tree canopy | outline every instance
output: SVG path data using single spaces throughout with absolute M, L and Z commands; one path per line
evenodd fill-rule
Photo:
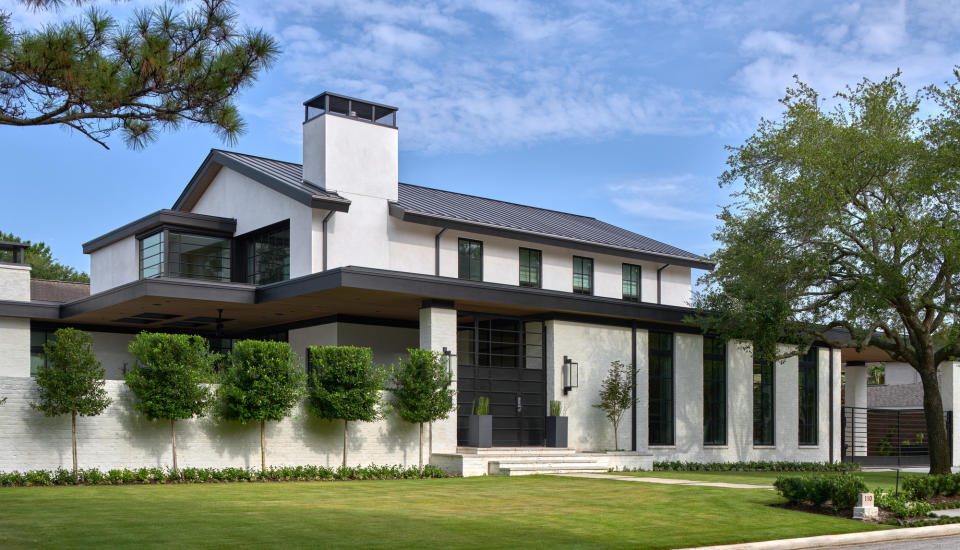
M 0 124 L 15 126 L 60 125 L 71 128 L 109 149 L 105 139 L 119 131 L 128 147 L 139 148 L 155 140 L 160 130 L 177 128 L 190 123 L 210 127 L 225 141 L 234 142 L 245 126 L 233 101 L 240 90 L 250 86 L 261 72 L 269 67 L 280 52 L 274 38 L 260 30 L 239 30 L 236 25 L 236 17 L 228 0 L 203 0 L 192 10 L 180 10 L 165 4 L 152 9 L 138 10 L 130 20 L 120 23 L 99 7 L 90 7 L 82 18 L 58 22 L 36 30 L 13 29 L 10 13 L 0 12 Z M 44 10 L 65 3 L 59 0 L 23 0 L 24 4 Z
M 89 283 L 89 276 L 84 272 L 80 272 L 73 268 L 59 262 L 54 258 L 50 247 L 42 242 L 32 243 L 25 251 L 25 262 L 31 266 L 31 278 Z M 0 241 L 17 242 L 23 242 L 21 238 L 11 233 L 0 232 Z M 0 251 L 0 261 L 9 261 L 13 258 L 7 259 Z
M 816 341 L 851 347 L 875 346 L 887 352 L 893 360 L 909 363 L 921 374 L 931 449 L 931 471 L 941 472 L 949 468 L 941 399 L 936 374 L 937 364 L 960 353 L 960 325 L 955 324 L 960 295 L 960 88 L 957 82 L 909 93 L 898 73 L 879 81 L 865 80 L 827 100 L 801 81 L 787 91 L 779 120 L 762 120 L 755 133 L 739 146 L 730 148 L 727 170 L 720 177 L 720 185 L 735 189 L 733 203 L 723 209 L 716 238 L 721 247 L 711 258 L 717 267 L 701 279 L 706 289 L 695 298 L 698 322 L 707 330 L 752 341 L 756 355 L 769 359 L 802 352 Z M 777 347 L 786 341 L 797 347 Z

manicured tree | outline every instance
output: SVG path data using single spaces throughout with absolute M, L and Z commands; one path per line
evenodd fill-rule
M 223 418 L 245 423 L 256 420 L 260 424 L 261 470 L 266 471 L 265 422 L 270 421 L 279 421 L 287 417 L 303 395 L 305 376 L 296 355 L 287 342 L 245 340 L 234 343 L 232 356 L 223 375 L 218 393 L 221 409 L 219 415 Z
M 384 411 L 381 393 L 388 377 L 384 367 L 374 365 L 370 348 L 347 346 L 311 346 L 309 350 L 310 380 L 309 394 L 310 412 L 318 418 L 330 420 L 344 420 L 343 443 L 343 467 L 347 466 L 347 450 L 348 422 L 353 421 L 373 421 L 382 417 Z
M 632 390 L 637 370 L 631 366 L 625 365 L 619 361 L 613 361 L 607 375 L 601 383 L 600 398 L 601 402 L 593 406 L 601 409 L 613 425 L 614 433 L 614 450 L 619 450 L 618 437 L 618 428 L 624 412 L 632 406 L 634 402 Z
M 454 390 L 450 389 L 452 376 L 444 362 L 442 354 L 436 351 L 419 349 L 408 349 L 408 356 L 393 372 L 393 404 L 402 419 L 408 422 L 419 424 L 419 465 L 423 467 L 423 431 L 424 423 L 430 423 L 447 417 L 456 407 L 454 399 Z
M 96 416 L 102 413 L 111 402 L 104 388 L 104 379 L 105 371 L 95 357 L 92 347 L 93 341 L 90 335 L 82 331 L 71 328 L 61 328 L 56 331 L 53 338 L 43 346 L 47 365 L 39 367 L 35 380 L 38 388 L 38 401 L 30 403 L 31 407 L 35 408 L 47 416 L 58 416 L 71 413 L 72 435 L 73 472 L 76 479 L 78 471 L 76 433 L 76 416 Z
M 135 367 L 126 374 L 126 383 L 137 399 L 135 408 L 152 420 L 170 420 L 171 440 L 174 472 L 178 470 L 176 444 L 175 421 L 203 416 L 212 401 L 212 392 L 208 384 L 213 378 L 213 365 L 220 355 L 210 351 L 206 340 L 201 336 L 142 332 L 129 344 L 128 349 L 135 359 Z

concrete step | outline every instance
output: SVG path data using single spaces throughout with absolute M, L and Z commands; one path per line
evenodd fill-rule
M 456 453 L 466 455 L 495 456 L 547 456 L 570 455 L 576 454 L 576 450 L 572 448 L 530 447 L 490 447 L 486 448 L 464 447 L 458 447 Z
M 597 460 L 592 457 L 581 455 L 559 455 L 557 456 L 499 457 L 496 461 L 502 465 L 507 464 L 516 464 L 520 465 L 531 464 L 560 463 L 597 464 Z
M 535 463 L 502 463 L 495 461 L 491 461 L 488 465 L 488 474 L 509 476 L 539 474 L 597 472 L 606 472 L 607 468 L 592 462 L 557 462 Z

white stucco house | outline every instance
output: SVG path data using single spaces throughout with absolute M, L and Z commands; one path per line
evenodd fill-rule
M 360 345 L 372 347 L 377 362 L 389 364 L 415 346 L 446 352 L 454 373 L 459 412 L 432 427 L 430 461 L 454 472 L 470 474 L 651 465 L 654 460 L 717 461 L 760 460 L 836 461 L 840 455 L 840 351 L 815 346 L 809 354 L 774 365 L 755 363 L 748 344 L 707 337 L 683 320 L 690 312 L 691 268 L 710 269 L 712 265 L 697 255 L 588 217 L 398 182 L 397 108 L 326 92 L 304 103 L 303 165 L 221 150 L 211 150 L 174 204 L 82 244 L 91 261 L 89 293 L 29 282 L 29 268 L 14 261 L 0 264 L 0 395 L 9 399 L 0 410 L 0 470 L 56 467 L 70 463 L 69 419 L 46 419 L 27 406 L 35 389 L 30 375 L 43 361 L 42 342 L 57 327 L 74 326 L 91 332 L 115 402 L 102 417 L 80 419 L 80 455 L 83 465 L 106 467 L 155 465 L 169 462 L 166 426 L 145 421 L 132 408 L 121 378 L 132 360 L 125 348 L 137 331 L 183 331 L 205 335 L 217 349 L 228 350 L 235 338 L 283 338 L 301 355 L 311 345 Z M 183 423 L 177 434 L 181 463 L 200 466 L 258 464 L 258 430 L 203 419 Z M 339 464 L 341 425 L 312 420 L 303 412 L 268 429 L 270 464 Z M 350 429 L 350 460 L 355 463 L 417 463 L 417 431 L 394 416 Z M 637 366 L 636 404 L 626 415 L 619 442 L 596 404 L 601 379 L 614 360 Z M 465 447 L 469 404 L 480 395 L 492 399 L 493 448 Z M 569 422 L 569 449 L 545 449 L 545 421 L 549 400 L 562 400 Z

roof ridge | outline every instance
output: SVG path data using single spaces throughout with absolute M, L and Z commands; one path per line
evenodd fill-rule
M 594 217 L 563 211 L 524 204 L 476 195 L 436 188 L 402 182 L 398 182 L 399 185 L 414 187 L 447 193 L 501 203 L 516 206 L 567 215 L 597 221 L 601 221 Z
M 293 162 L 276 159 L 257 155 L 255 155 L 222 149 L 216 148 L 211 148 L 211 151 L 216 151 L 222 153 L 234 154 L 236 155 L 253 158 L 274 162 L 278 162 L 302 168 L 302 164 Z

